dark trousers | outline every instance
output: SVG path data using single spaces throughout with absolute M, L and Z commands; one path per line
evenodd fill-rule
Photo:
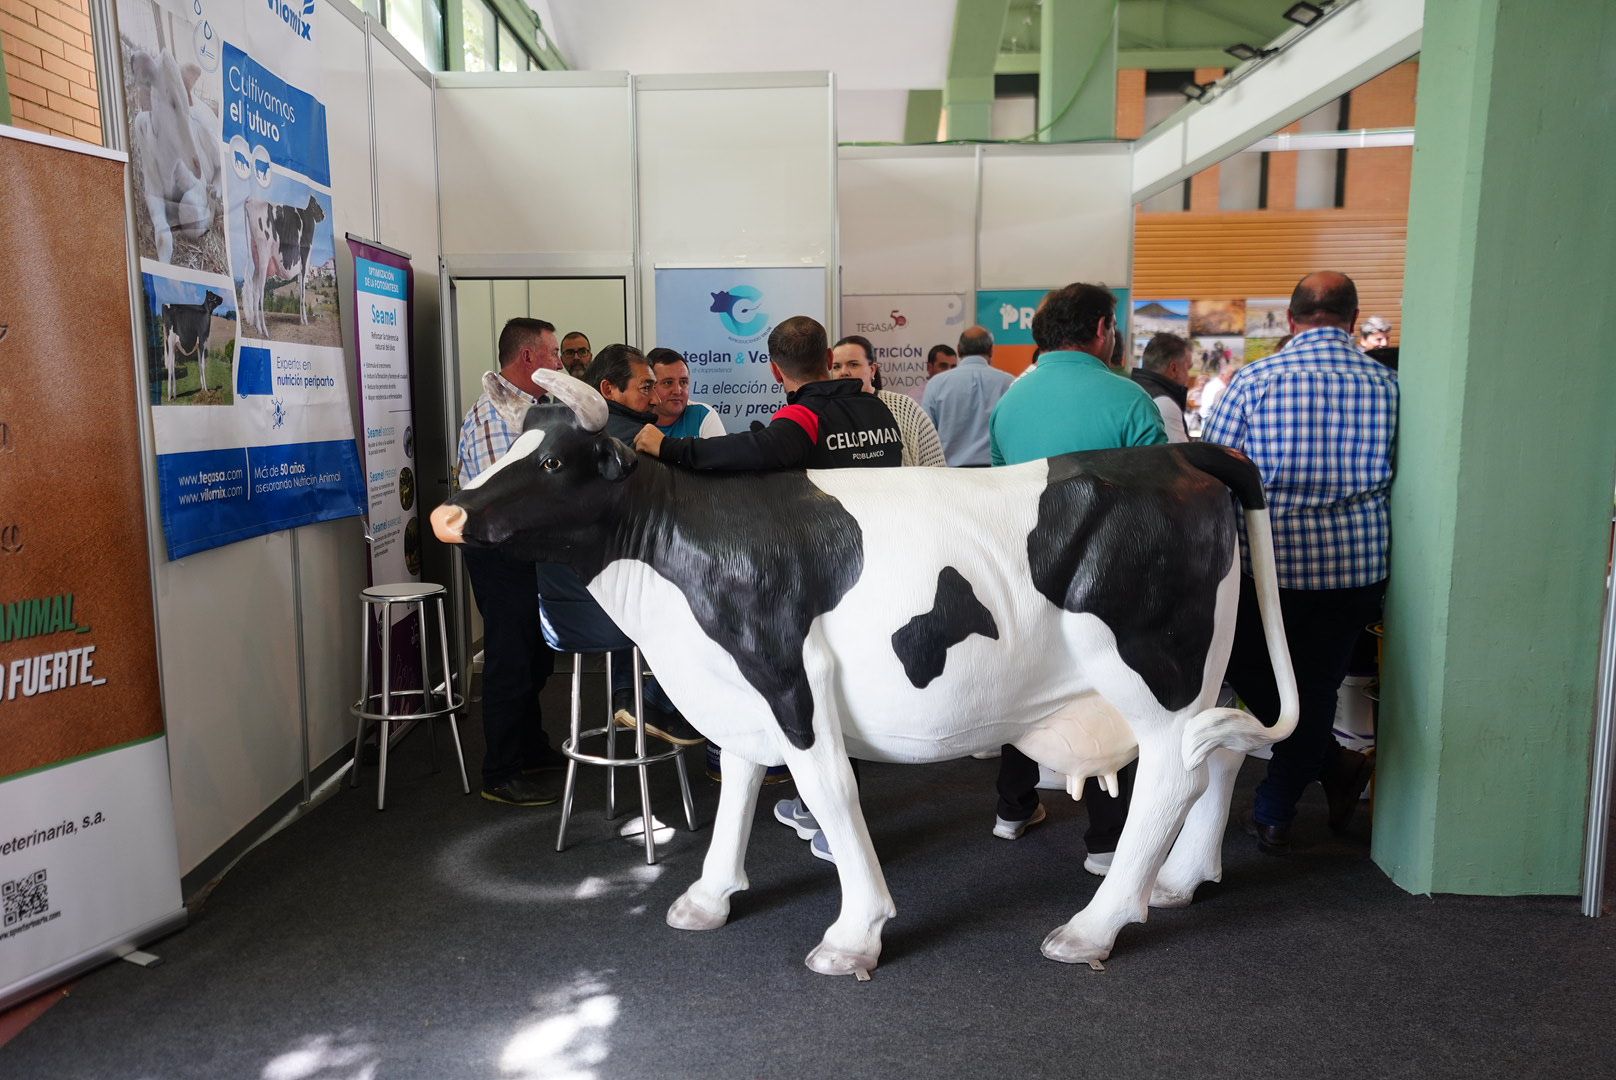
M 1308 785 L 1322 776 L 1340 750 L 1332 734 L 1339 688 L 1347 673 L 1354 646 L 1364 628 L 1379 619 L 1385 581 L 1359 587 L 1327 590 L 1279 589 L 1281 609 L 1299 696 L 1299 720 L 1294 734 L 1275 745 L 1266 776 L 1256 791 L 1254 817 L 1261 824 L 1284 825 L 1294 820 L 1298 800 Z M 1237 622 L 1227 680 L 1257 719 L 1270 726 L 1279 718 L 1279 700 L 1252 577 L 1243 575 Z
M 1089 814 L 1089 824 L 1084 836 L 1087 851 L 1095 854 L 1115 851 L 1126 819 L 1137 767 L 1134 762 L 1119 772 L 1119 795 L 1114 798 L 1104 791 L 1094 777 L 1085 781 L 1082 800 Z M 1038 764 L 1013 746 L 1007 744 L 1003 746 L 997 788 L 999 794 L 997 816 L 1008 821 L 1024 821 L 1032 816 L 1039 804 L 1037 785 L 1040 773 Z
M 633 650 L 626 649 L 611 652 L 612 670 L 611 688 L 614 700 L 619 692 L 628 692 L 632 705 L 633 679 Z M 653 673 L 643 679 L 643 700 L 648 707 L 670 713 L 678 712 L 655 678 Z
M 542 639 L 535 564 L 519 561 L 485 549 L 462 548 L 475 599 L 484 621 L 483 722 L 485 741 L 482 780 L 485 789 L 510 779 L 524 768 L 536 766 L 555 754 L 542 728 L 539 696 L 546 680 L 554 671 L 555 655 Z

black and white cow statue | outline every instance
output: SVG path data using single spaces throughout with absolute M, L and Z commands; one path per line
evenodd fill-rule
M 1145 920 L 1149 906 L 1185 906 L 1200 883 L 1218 880 L 1231 790 L 1243 753 L 1287 737 L 1296 724 L 1296 694 L 1280 617 L 1268 519 L 1256 469 L 1243 455 L 1204 443 L 1082 453 L 990 470 L 909 469 L 703 474 L 666 466 L 605 435 L 606 403 L 592 388 L 559 372 L 539 371 L 551 401 L 530 409 L 490 376 L 484 383 L 520 435 L 506 455 L 431 514 L 438 538 L 573 566 L 603 608 L 639 646 L 672 700 L 702 733 L 723 747 L 721 798 L 701 876 L 670 908 L 666 920 L 676 928 L 706 931 L 727 922 L 730 894 L 747 887 L 744 855 L 765 766 L 786 764 L 835 853 L 843 906 L 806 964 L 824 974 L 866 974 L 878 963 L 883 923 L 896 913 L 862 817 L 848 757 L 909 763 L 942 761 L 1011 743 L 1076 785 L 1139 759 L 1133 804 L 1112 866 L 1089 905 L 1045 938 L 1043 954 L 1063 963 L 1105 960 L 1122 926 Z M 1272 729 L 1240 710 L 1214 707 L 1232 641 L 1240 573 L 1231 489 L 1243 504 L 1262 615 L 1284 707 Z

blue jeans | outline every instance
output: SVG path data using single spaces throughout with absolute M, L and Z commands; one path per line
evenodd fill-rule
M 1385 580 L 1368 585 L 1334 590 L 1279 590 L 1287 640 L 1298 689 L 1300 709 L 1296 730 L 1289 738 L 1274 745 L 1267 775 L 1256 791 L 1254 817 L 1262 825 L 1287 825 L 1294 819 L 1299 799 L 1309 784 L 1321 778 L 1340 750 L 1332 732 L 1338 691 L 1347 673 L 1355 644 L 1364 628 L 1380 618 Z M 1256 717 L 1269 726 L 1277 721 L 1279 710 L 1278 692 L 1269 659 L 1253 579 L 1243 575 L 1236 630 L 1226 679 Z

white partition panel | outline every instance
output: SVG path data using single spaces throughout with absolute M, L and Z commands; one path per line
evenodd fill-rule
M 633 171 L 632 116 L 626 74 L 558 72 L 517 75 L 441 74 L 437 91 L 444 248 L 448 254 L 531 256 L 542 252 L 552 264 L 578 268 L 598 264 L 604 252 L 619 264 L 628 262 L 633 248 L 631 218 Z
M 349 518 L 298 529 L 298 583 L 303 611 L 302 631 L 310 769 L 322 764 L 353 737 L 347 704 L 357 696 L 359 655 L 357 594 L 368 582 L 363 519 Z M 330 104 L 327 117 L 333 189 L 339 304 L 356 431 L 360 431 L 352 303 L 352 255 L 341 238 L 348 233 L 369 237 L 373 228 L 375 208 L 371 186 L 371 136 L 365 31 L 362 23 L 330 17 L 319 34 L 324 85 Z
M 305 707 L 310 720 L 310 765 L 330 757 L 344 738 L 347 699 L 357 681 L 357 599 L 364 582 L 365 555 L 361 522 L 349 519 L 297 529 L 295 564 L 291 531 L 259 537 L 156 566 L 156 584 L 171 776 L 181 872 L 189 875 L 301 783 L 303 775 L 302 726 Z M 326 103 L 336 232 L 370 232 L 372 225 L 369 107 L 365 38 L 361 22 L 334 16 L 321 23 L 322 100 Z M 352 268 L 344 244 L 336 244 L 345 348 L 352 357 L 351 315 L 346 301 Z M 299 636 L 304 660 L 300 699 Z M 301 600 L 304 619 L 295 618 Z
M 156 583 L 169 755 L 181 873 L 190 872 L 302 779 L 301 719 L 290 533 L 282 531 L 156 565 Z
M 434 90 L 430 74 L 384 33 L 372 32 L 370 54 L 371 59 L 377 220 L 375 240 L 410 254 L 414 271 L 413 348 L 417 470 L 423 515 L 447 498 L 453 464 L 453 444 L 460 417 L 453 416 L 455 387 L 443 370 L 439 284 L 440 244 Z M 423 579 L 448 585 L 452 567 L 449 553 L 423 528 Z
M 843 148 L 839 165 L 839 209 L 843 293 L 849 295 L 916 293 L 970 293 L 975 287 L 975 232 L 977 196 L 976 153 L 974 146 L 945 146 L 932 148 Z
M 979 285 L 991 288 L 1038 287 L 1080 281 L 1126 286 L 1131 278 L 1132 210 L 1132 167 L 1129 143 L 1039 147 L 992 146 L 983 148 L 979 262 Z
M 809 75 L 649 76 L 635 79 L 639 197 L 641 323 L 649 337 L 656 328 L 654 270 L 659 265 L 758 266 L 835 266 L 836 167 L 833 98 L 828 74 Z M 835 273 L 827 273 L 826 310 L 836 319 Z

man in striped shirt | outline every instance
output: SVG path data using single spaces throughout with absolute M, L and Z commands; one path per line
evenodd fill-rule
M 550 745 L 541 725 L 539 694 L 554 668 L 554 655 L 541 636 L 535 564 L 510 558 L 494 550 L 463 547 L 462 552 L 484 628 L 483 709 L 485 752 L 482 770 L 482 798 L 496 803 L 536 807 L 556 802 L 560 796 L 553 781 L 541 781 L 535 775 L 539 770 L 557 768 L 565 759 Z M 499 378 L 536 404 L 545 393 L 532 379 L 539 368 L 560 370 L 562 365 L 553 324 L 540 319 L 514 318 L 506 322 L 499 339 Z M 458 480 L 462 486 L 472 481 L 501 457 L 520 434 L 502 419 L 485 391 L 463 421 L 458 447 Z
M 1329 803 L 1331 828 L 1344 828 L 1372 772 L 1372 759 L 1337 746 L 1332 730 L 1337 698 L 1355 640 L 1379 615 L 1387 577 L 1388 505 L 1398 407 L 1397 374 L 1360 352 L 1351 335 L 1359 313 L 1355 284 L 1343 274 L 1327 271 L 1308 275 L 1295 288 L 1287 315 L 1293 336 L 1285 350 L 1244 367 L 1235 375 L 1208 418 L 1203 439 L 1244 451 L 1257 465 L 1268 497 L 1282 610 L 1300 698 L 1300 715 L 1295 734 L 1275 745 L 1266 778 L 1258 788 L 1251 826 L 1264 852 L 1284 854 L 1299 797 L 1314 780 L 1322 781 Z M 1271 725 L 1280 712 L 1242 530 L 1243 587 L 1227 680 L 1259 718 Z

